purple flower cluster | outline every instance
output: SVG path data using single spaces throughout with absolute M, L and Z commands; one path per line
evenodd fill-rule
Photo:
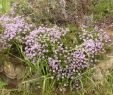
M 96 40 L 91 39 L 86 41 L 83 43 L 83 48 L 85 52 L 89 55 L 89 54 L 92 55 L 99 53 L 103 48 L 103 44 L 100 40 L 94 39 Z
M 86 53 L 90 54 L 94 54 L 96 50 L 95 45 L 95 41 L 92 39 L 90 39 L 88 40 L 83 43 L 83 47 Z
M 79 49 L 75 51 L 72 53 L 72 63 L 70 63 L 75 65 L 72 67 L 76 67 L 78 69 L 86 67 L 86 66 L 88 62 L 88 61 L 85 54 L 83 50 L 79 50 Z
M 16 39 L 20 41 L 22 41 L 23 37 L 22 39 L 22 35 L 23 35 L 27 32 L 25 31 L 30 31 L 30 29 L 31 25 L 27 23 L 26 23 L 24 18 L 20 16 L 13 17 L 6 14 L 4 16 L 3 14 L 0 18 L 0 25 L 2 26 L 3 30 L 3 31 L 0 35 L 0 39 L 5 43 L 7 43 L 11 41 L 12 39 Z
M 62 79 L 60 80 L 64 79 L 68 79 L 68 80 L 72 79 L 78 75 L 80 72 L 81 74 L 81 70 L 83 70 L 87 68 L 89 68 L 90 64 L 90 62 L 91 64 L 93 59 L 94 61 L 94 56 L 97 54 L 101 53 L 101 52 L 104 48 L 104 44 L 110 42 L 111 40 L 110 41 L 110 37 L 106 32 L 98 31 L 90 31 L 90 32 L 84 29 L 82 34 L 81 32 L 80 36 L 82 37 L 83 43 L 79 46 L 75 47 L 75 49 L 71 51 L 69 51 L 71 50 L 64 47 L 62 49 L 63 44 L 61 45 L 60 43 L 58 46 L 55 50 L 56 53 L 55 53 L 53 57 L 51 57 L 48 59 L 48 63 L 50 68 L 50 70 L 55 78 L 59 80 Z M 61 58 L 62 56 L 64 61 L 61 60 Z M 61 55 L 60 57 L 58 56 Z
M 65 28 L 60 28 L 57 26 L 55 26 L 51 28 L 46 28 L 46 33 L 47 31 L 50 37 L 51 42 L 55 42 L 61 39 L 62 35 L 63 36 L 69 31 L 68 28 L 63 29 Z
M 87 27 L 88 28 L 89 27 L 84 26 L 80 29 L 82 29 L 82 32 L 79 36 L 82 41 L 83 41 L 83 45 L 84 51 L 88 54 L 93 55 L 98 53 L 102 51 L 103 50 L 105 45 L 111 42 L 111 39 L 109 34 L 102 29 L 98 29 L 96 25 L 93 29 L 94 30 L 88 31 Z
M 67 59 L 67 61 L 63 63 L 63 62 L 57 59 L 50 58 L 48 59 L 48 63 L 50 67 L 50 70 L 55 78 L 58 80 L 66 78 L 64 79 L 73 79 L 75 75 L 76 77 L 82 68 L 83 69 L 88 68 L 89 63 L 88 65 L 88 59 L 87 59 L 85 54 L 84 51 L 80 50 L 77 50 L 72 52 L 68 53 L 70 54 L 70 57 L 67 57 L 70 59 Z M 63 66 L 61 65 L 63 64 Z
M 25 39 L 25 43 L 26 47 L 25 48 L 25 52 L 26 56 L 34 62 L 36 62 L 37 58 L 42 57 L 40 58 L 45 58 L 48 53 L 49 52 L 51 51 L 57 53 L 54 51 L 56 51 L 54 47 L 55 43 L 60 42 L 58 41 L 62 38 L 61 37 L 65 35 L 68 30 L 66 29 L 60 28 L 56 26 L 54 26 L 51 28 L 44 27 L 40 26 L 41 27 L 34 29 L 36 30 L 31 31 L 29 35 L 27 35 Z M 49 48 L 52 47 L 51 49 Z
M 48 58 L 48 63 L 50 67 L 51 67 L 53 71 L 51 72 L 57 72 L 60 66 L 58 65 L 60 65 L 59 61 L 52 58 Z

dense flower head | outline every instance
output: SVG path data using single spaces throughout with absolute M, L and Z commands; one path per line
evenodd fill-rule
M 53 26 L 52 28 L 46 28 L 46 30 L 49 34 L 51 41 L 54 42 L 60 39 L 61 39 L 62 35 L 63 36 L 69 31 L 68 28 L 63 29 L 65 28 L 61 28 L 57 26 Z
M 93 39 L 89 39 L 91 40 L 88 40 L 83 43 L 83 47 L 86 53 L 89 54 L 95 54 L 96 50 L 96 44 L 94 40 Z
M 52 69 L 56 70 L 56 72 L 59 68 L 59 64 L 60 65 L 58 60 L 56 60 L 52 58 L 48 58 L 48 62 Z
M 82 48 L 87 56 L 88 56 L 88 58 L 90 61 L 90 63 L 94 62 L 92 61 L 95 60 L 94 56 L 95 56 L 102 53 L 105 48 L 104 49 L 104 45 L 103 42 L 97 39 L 93 39 L 95 40 L 92 39 L 88 40 L 84 42 L 83 41 Z

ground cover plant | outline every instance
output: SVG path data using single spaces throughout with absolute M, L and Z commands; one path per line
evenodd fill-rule
M 98 70 L 97 66 L 99 62 L 108 58 L 107 54 L 112 51 L 112 36 L 106 30 L 99 27 L 95 23 L 96 16 L 100 15 L 97 11 L 95 12 L 96 8 L 101 6 L 98 4 L 103 4 L 102 1 L 103 0 L 97 1 L 101 3 L 94 3 L 97 2 L 92 0 L 86 1 L 79 1 L 75 0 L 71 1 L 61 0 L 55 0 L 54 2 L 50 1 L 44 2 L 44 0 L 40 1 L 34 1 L 28 0 L 22 1 L 7 1 L 9 5 L 11 3 L 10 9 L 2 8 L 0 16 L 0 71 L 1 75 L 0 88 L 1 95 L 101 95 L 105 90 L 107 95 L 113 95 L 112 88 L 112 68 L 110 74 L 106 76 L 98 82 L 98 76 L 95 80 L 94 74 L 95 75 L 96 70 Z M 99 11 L 103 12 L 103 8 Z M 86 2 L 89 5 L 85 6 Z M 99 90 L 102 86 L 102 91 Z M 79 7 L 81 12 L 79 14 Z M 92 12 L 94 12 L 94 19 Z M 2 3 L 0 6 L 4 6 Z M 55 14 L 51 12 L 55 11 Z M 97 79 L 97 82 L 94 81 Z

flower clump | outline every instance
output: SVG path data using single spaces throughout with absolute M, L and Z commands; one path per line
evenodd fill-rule
M 25 52 L 26 56 L 34 62 L 36 62 L 37 58 L 43 57 L 44 58 L 47 56 L 52 55 L 48 53 L 51 52 L 55 52 L 55 50 L 53 50 L 54 48 L 55 43 L 58 43 L 62 36 L 64 36 L 68 30 L 66 29 L 60 28 L 56 26 L 54 26 L 51 28 L 44 27 L 40 26 L 41 27 L 37 28 L 30 32 L 30 33 L 27 37 L 26 35 L 25 42 L 25 47 L 26 45 L 25 50 Z
M 81 37 L 80 39 L 82 40 L 82 44 L 78 45 L 80 46 L 75 46 L 75 48 L 71 51 L 70 49 L 62 48 L 63 51 L 67 51 L 64 53 L 61 51 L 57 53 L 60 54 L 60 52 L 62 56 L 58 57 L 60 55 L 58 55 L 54 54 L 54 56 L 56 55 L 57 56 L 55 59 L 55 57 L 51 57 L 48 59 L 48 63 L 50 67 L 50 70 L 55 78 L 56 79 L 61 80 L 65 79 L 70 80 L 72 79 L 72 81 L 74 77 L 81 73 L 81 70 L 85 70 L 85 69 L 90 67 L 91 63 L 96 62 L 93 60 L 97 60 L 95 59 L 94 59 L 96 55 L 103 53 L 106 44 L 110 43 L 111 40 L 109 35 L 105 32 L 104 32 L 101 30 L 96 31 L 92 31 L 89 33 L 85 28 L 79 36 Z M 63 60 L 59 59 L 62 58 L 63 58 Z
M 0 35 L 1 40 L 3 43 L 9 45 L 7 43 L 11 41 L 13 39 L 14 39 L 18 40 L 22 42 L 23 37 L 27 31 L 30 31 L 30 27 L 33 25 L 26 23 L 26 22 L 24 18 L 25 17 L 19 16 L 13 17 L 8 15 L 4 15 L 0 17 L 0 23 L 1 27 L 3 30 L 1 34 Z
M 96 25 L 93 30 L 89 31 L 88 31 L 86 26 L 84 29 L 84 25 L 81 29 L 82 29 L 82 34 L 81 32 L 79 36 L 80 38 L 83 42 L 83 47 L 85 51 L 87 54 L 92 54 L 90 55 L 94 54 L 92 55 L 99 53 L 104 50 L 106 45 L 110 43 L 111 41 L 110 35 L 105 31 L 102 29 L 98 29 Z
M 32 63 L 36 63 L 37 62 L 39 58 L 45 60 L 47 63 L 48 71 L 52 77 L 53 76 L 57 81 L 67 80 L 69 81 L 74 80 L 75 77 L 81 73 L 86 69 L 90 67 L 90 63 L 92 63 L 92 60 L 96 60 L 94 58 L 95 55 L 97 55 L 102 52 L 105 47 L 107 43 L 110 43 L 110 37 L 105 31 L 97 29 L 97 30 L 88 31 L 88 30 L 83 27 L 81 28 L 82 32 L 78 33 L 79 34 L 79 38 L 81 41 L 81 42 L 78 46 L 74 45 L 76 46 L 72 49 L 72 47 L 68 47 L 62 40 L 62 37 L 65 37 L 66 34 L 70 32 L 68 28 L 62 28 L 55 25 L 56 26 L 50 27 L 41 26 L 37 27 L 32 27 L 33 25 L 27 23 L 23 17 L 19 16 L 14 17 L 6 16 L 7 15 L 0 17 L 0 25 L 1 25 L 3 30 L 0 35 L 0 40 L 6 44 L 12 40 L 14 40 L 15 39 L 24 44 L 23 51 L 25 55 Z M 68 81 L 67 84 L 65 85 L 68 85 Z M 75 81 L 77 81 L 76 78 Z

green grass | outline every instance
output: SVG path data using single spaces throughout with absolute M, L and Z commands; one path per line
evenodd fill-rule
M 10 0 L 0 0 L 0 13 L 5 13 L 9 11 L 10 7 Z
M 113 15 L 113 1 L 111 0 L 99 0 L 95 7 L 93 9 L 94 18 L 96 19 L 100 19 L 108 14 L 109 14 Z

